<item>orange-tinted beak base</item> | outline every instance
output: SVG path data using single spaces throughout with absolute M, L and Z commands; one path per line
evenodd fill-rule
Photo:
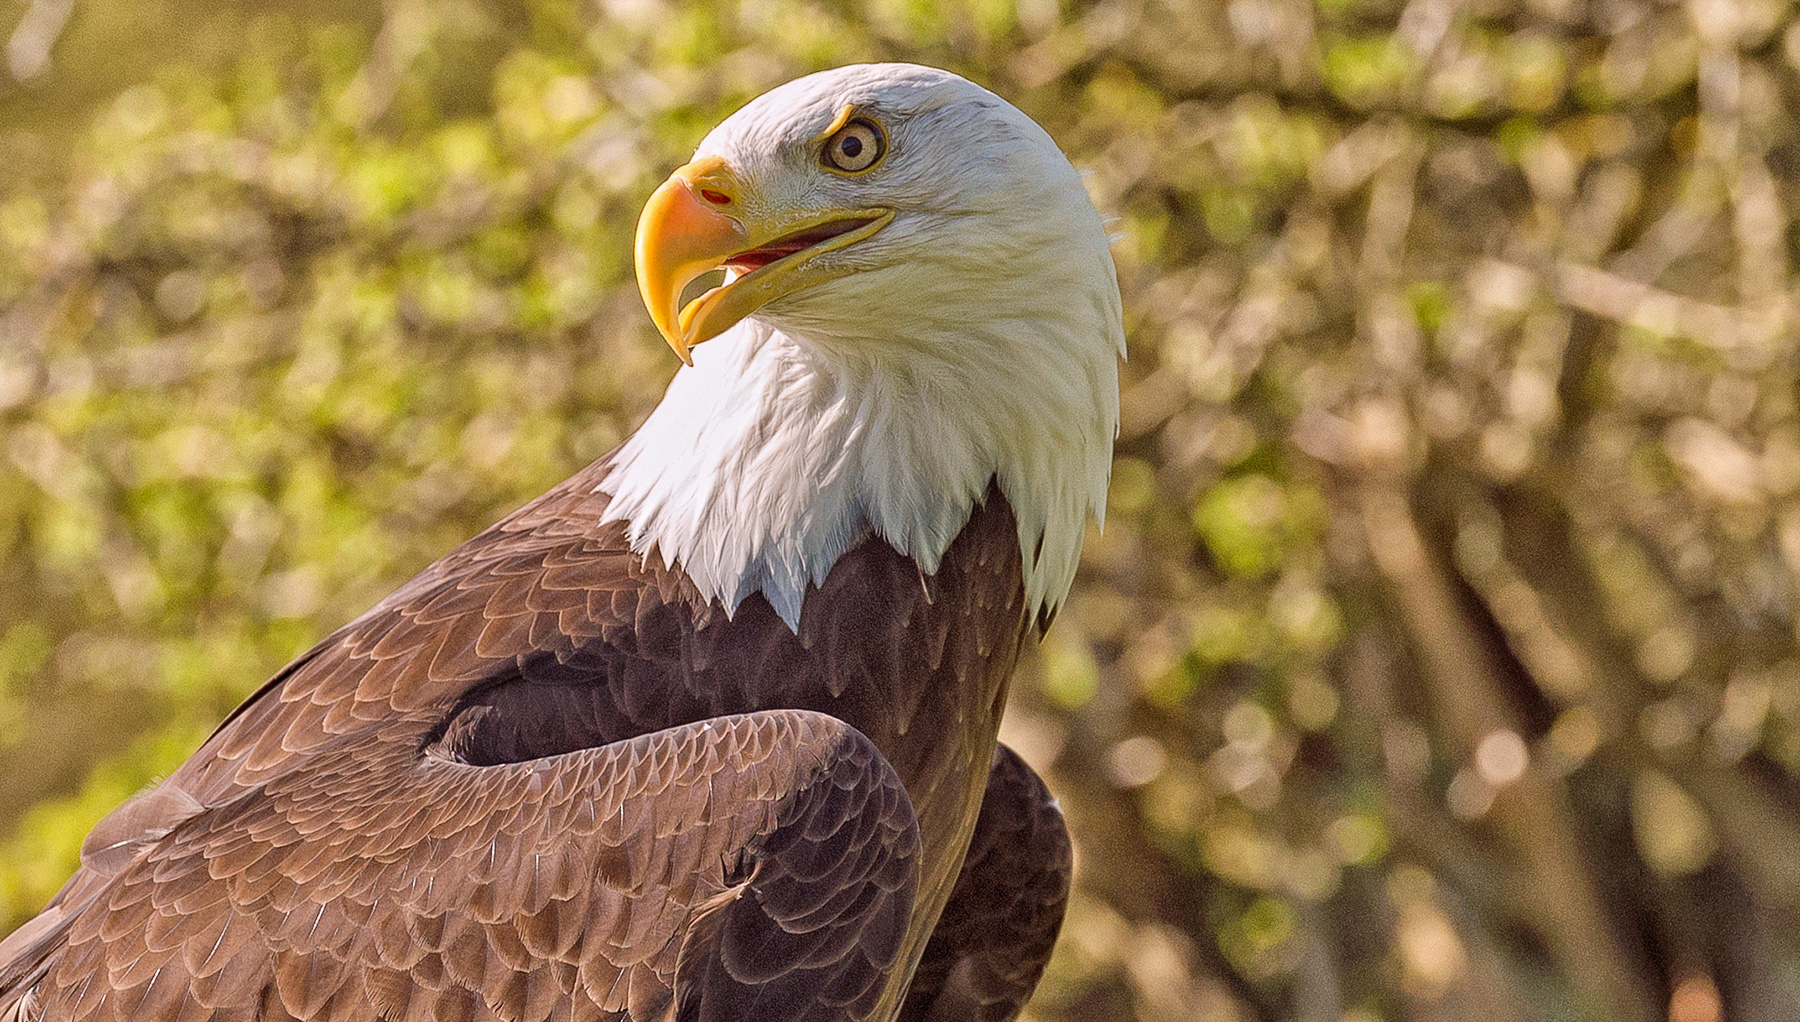
M 687 285 L 745 247 L 749 235 L 741 222 L 724 212 L 732 207 L 739 188 L 721 159 L 711 155 L 679 168 L 652 194 L 640 217 L 635 243 L 636 271 L 640 292 L 659 331 L 685 364 L 692 365 L 690 346 L 680 321 L 680 298 Z

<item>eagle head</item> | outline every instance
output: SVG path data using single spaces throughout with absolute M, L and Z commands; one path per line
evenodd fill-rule
M 641 292 L 659 330 L 685 362 L 689 349 L 754 314 L 817 343 L 963 338 L 992 319 L 1021 313 L 1041 318 L 1045 303 L 1094 302 L 1116 319 L 1117 297 L 1107 239 L 1078 174 L 1045 131 L 1010 103 L 954 74 L 913 64 L 849 66 L 795 80 L 756 99 L 705 136 L 691 162 L 675 171 L 646 204 L 637 236 L 637 269 Z M 728 281 L 681 307 L 681 291 L 698 276 L 723 267 Z M 1120 351 L 1118 335 L 1099 329 L 1082 338 L 1111 359 Z
M 903 63 L 843 67 L 798 79 L 762 95 L 717 126 L 646 202 L 635 241 L 638 282 L 653 322 L 684 363 L 661 406 L 621 451 L 605 486 L 614 498 L 608 515 L 629 520 L 635 544 L 677 562 L 728 609 L 759 590 L 793 624 L 807 585 L 819 583 L 839 554 L 874 531 L 929 572 L 993 481 L 1019 517 L 1027 601 L 1041 612 L 1059 603 L 1074 572 L 1087 517 L 1101 517 L 1117 415 L 1117 360 L 1123 353 L 1120 299 L 1106 233 L 1076 170 L 1041 126 L 996 95 L 950 72 Z M 683 294 L 698 277 L 723 267 L 724 282 L 684 303 Z

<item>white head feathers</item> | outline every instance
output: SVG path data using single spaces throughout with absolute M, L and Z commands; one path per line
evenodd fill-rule
M 994 478 L 1017 516 L 1028 606 L 1040 612 L 1060 606 L 1075 573 L 1087 517 L 1102 519 L 1118 412 L 1117 360 L 1124 353 L 1120 301 L 1106 235 L 1074 169 L 1042 128 L 998 96 L 948 72 L 910 65 L 861 65 L 814 74 L 770 91 L 734 114 L 704 139 L 696 155 L 720 155 L 761 195 L 786 203 L 895 209 L 894 220 L 874 236 L 824 256 L 856 271 L 780 298 L 693 352 L 694 366 L 679 371 L 658 408 L 619 451 L 601 489 L 613 494 L 607 517 L 628 521 L 634 548 L 681 565 L 703 593 L 731 609 L 757 591 L 794 627 L 808 587 L 821 583 L 839 556 L 873 532 L 931 573 Z M 888 156 L 875 170 L 857 178 L 824 173 L 810 147 L 848 105 L 876 120 L 888 136 Z

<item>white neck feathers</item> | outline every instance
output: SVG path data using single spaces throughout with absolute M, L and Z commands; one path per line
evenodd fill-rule
M 733 612 L 744 598 L 760 591 L 789 626 L 796 628 L 807 587 L 820 585 L 840 556 L 873 533 L 931 573 L 995 479 L 1017 517 L 1027 607 L 1038 614 L 1061 606 L 1076 569 L 1087 517 L 1102 518 L 1117 416 L 1116 345 L 1042 335 L 1044 323 L 1002 322 L 1021 336 L 985 339 L 977 326 L 960 351 L 989 356 L 951 366 L 922 346 L 885 341 L 852 348 L 802 342 L 759 320 L 750 320 L 694 351 L 695 366 L 679 370 L 664 399 L 637 433 L 620 448 L 600 489 L 612 495 L 606 518 L 627 522 L 633 549 L 681 566 L 703 594 Z M 1097 350 L 1104 358 L 1072 358 L 1071 350 Z M 1070 325 L 1092 328 L 1089 316 L 1075 316 Z

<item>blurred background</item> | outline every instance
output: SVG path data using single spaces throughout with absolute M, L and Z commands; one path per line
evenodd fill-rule
M 480 0 L 172 0 L 151 4 L 0 0 L 0 907 L 0 932 L 29 917 L 68 875 L 91 822 L 190 753 L 225 713 L 280 665 L 456 543 L 617 443 L 654 404 L 677 364 L 649 326 L 630 280 L 629 238 L 641 201 L 714 122 L 768 86 L 839 62 L 903 58 L 953 68 L 997 90 L 1045 124 L 1083 169 L 1115 228 L 1131 345 L 1108 528 L 1091 536 L 1076 594 L 1017 686 L 1006 736 L 1051 779 L 1076 830 L 1081 872 L 1061 946 L 1027 1018 L 1040 1022 L 1203 1020 L 1777 1020 L 1800 1014 L 1800 391 L 1796 370 L 1800 283 L 1800 10 L 1792 0 L 865 0 Z

